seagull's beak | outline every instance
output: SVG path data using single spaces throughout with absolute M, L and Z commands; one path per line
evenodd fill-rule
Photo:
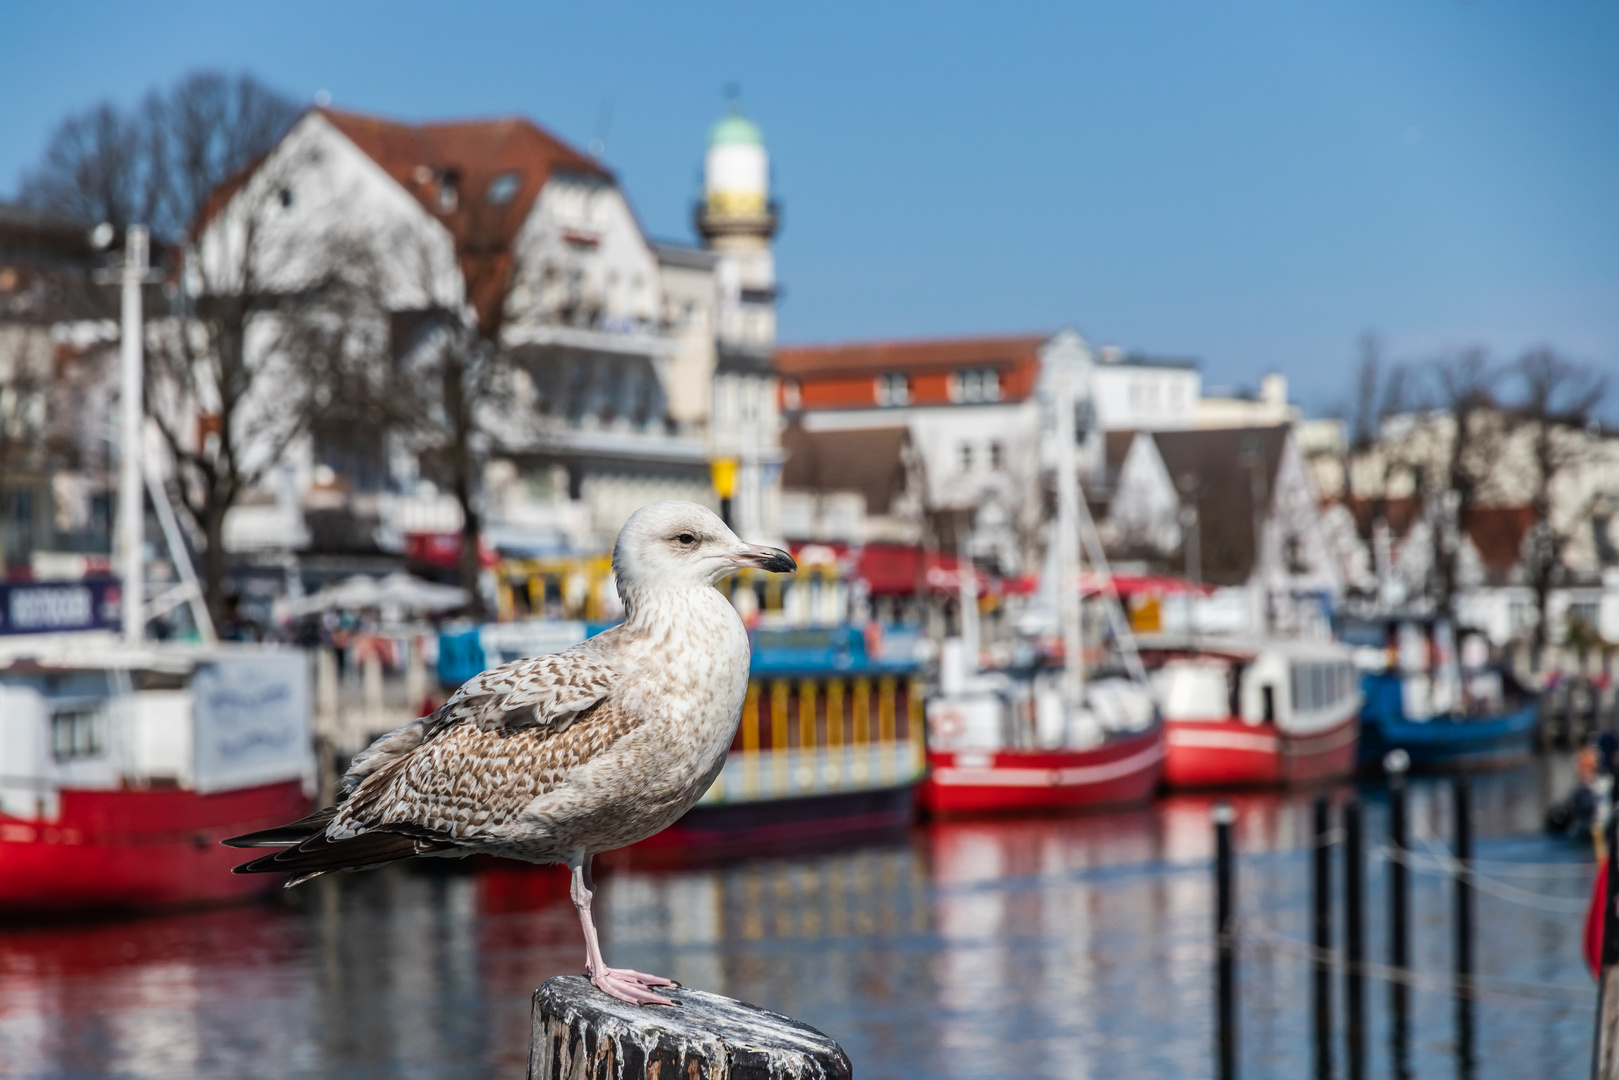
M 756 568 L 771 572 L 780 573 L 796 572 L 797 564 L 787 552 L 772 547 L 749 545 L 734 553 L 731 557 L 732 564 L 738 568 Z

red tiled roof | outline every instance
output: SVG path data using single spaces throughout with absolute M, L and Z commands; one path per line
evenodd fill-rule
M 595 159 L 575 149 L 524 117 L 412 124 L 327 108 L 313 109 L 367 155 L 450 231 L 455 240 L 469 295 L 486 327 L 497 318 L 512 266 L 511 245 L 545 183 L 556 173 L 577 173 L 613 180 L 612 173 Z M 201 217 L 203 223 L 213 216 L 261 163 L 256 162 L 210 195 Z M 513 174 L 518 183 L 512 198 L 492 206 L 485 197 L 496 178 Z M 439 201 L 447 178 L 454 176 L 457 196 L 451 209 Z
M 1504 581 L 1520 560 L 1525 535 L 1538 519 L 1534 508 L 1529 506 L 1471 507 L 1462 514 L 1461 527 L 1473 544 L 1492 584 Z
M 793 422 L 782 432 L 781 443 L 786 457 L 781 476 L 782 486 L 791 489 L 859 491 L 864 497 L 868 514 L 888 514 L 896 496 L 904 491 L 906 483 L 905 451 L 909 441 L 909 429 L 903 426 L 829 431 L 807 431 L 801 423 Z
M 775 354 L 779 373 L 785 376 L 801 376 L 827 373 L 901 371 L 936 368 L 954 368 L 972 365 L 1014 364 L 1019 361 L 1033 359 L 1050 335 L 855 343 L 821 346 L 778 347 Z
M 1256 495 L 1264 515 L 1271 513 L 1278 470 L 1291 429 L 1287 424 L 1266 427 L 1161 431 L 1151 433 L 1171 480 L 1183 491 L 1189 476 L 1197 511 L 1203 581 L 1221 585 L 1243 584 L 1253 575 L 1258 554 L 1255 533 Z M 1261 482 L 1256 485 L 1253 466 L 1257 464 Z
M 410 125 L 375 117 L 323 108 L 315 110 L 368 155 L 448 229 L 456 241 L 468 293 L 486 326 L 497 318 L 512 268 L 512 244 L 546 181 L 557 172 L 581 173 L 611 180 L 611 171 L 523 117 Z M 517 178 L 516 194 L 500 205 L 491 205 L 485 196 L 496 179 L 509 174 Z M 455 177 L 457 196 L 452 209 L 442 207 L 440 193 L 450 175 Z

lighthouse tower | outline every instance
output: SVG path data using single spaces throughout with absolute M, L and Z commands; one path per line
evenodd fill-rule
M 758 126 L 742 115 L 738 102 L 732 97 L 729 114 L 712 127 L 705 159 L 703 200 L 696 209 L 696 227 L 707 247 L 719 256 L 716 271 L 719 294 L 718 336 L 723 343 L 769 350 L 775 342 L 775 273 L 771 242 L 779 224 L 777 210 L 769 195 L 769 158 Z
M 711 128 L 704 164 L 703 196 L 695 211 L 695 226 L 706 247 L 715 255 L 716 357 L 712 388 L 711 460 L 722 509 L 733 528 L 747 540 L 780 542 L 780 426 L 773 355 L 776 333 L 776 284 L 772 242 L 780 221 L 769 191 L 769 161 L 759 127 L 743 116 L 733 93 L 728 114 Z

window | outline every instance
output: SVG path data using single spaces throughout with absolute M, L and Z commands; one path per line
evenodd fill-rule
M 457 170 L 451 169 L 445 171 L 441 178 L 438 199 L 438 206 L 441 213 L 451 213 L 455 211 L 458 205 L 458 192 L 460 176 Z
M 282 187 L 279 191 L 278 195 L 280 204 L 283 209 L 290 209 L 294 203 L 294 193 L 290 187 Z
M 500 174 L 494 178 L 490 184 L 486 194 L 486 200 L 490 205 L 497 206 L 510 203 L 517 193 L 520 183 L 520 174 L 514 171 Z
M 999 400 L 999 374 L 993 367 L 983 369 L 964 369 L 953 374 L 950 385 L 952 401 L 966 403 L 992 402 Z
M 105 750 L 105 723 L 100 711 L 92 707 L 77 707 L 56 711 L 51 718 L 53 755 L 58 763 L 98 756 Z
M 1004 468 L 1005 462 L 1004 445 L 999 441 L 991 441 L 989 445 L 989 467 L 993 470 L 999 471 Z
M 909 376 L 901 373 L 887 373 L 877 377 L 875 385 L 875 393 L 877 404 L 884 407 L 891 407 L 908 405 L 911 399 Z
M 974 454 L 972 445 L 967 442 L 963 442 L 958 445 L 958 464 L 961 472 L 969 472 L 973 470 Z

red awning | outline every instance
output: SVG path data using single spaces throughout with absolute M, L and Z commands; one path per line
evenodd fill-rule
M 408 563 L 452 569 L 459 566 L 462 533 L 406 533 L 405 538 L 405 555 Z M 497 554 L 480 539 L 480 565 L 487 568 L 495 566 L 499 560 Z
M 891 544 L 869 544 L 855 548 L 841 542 L 819 543 L 790 543 L 790 551 L 801 563 L 824 562 L 828 548 L 835 556 L 840 572 L 844 577 L 864 580 L 871 596 L 913 596 L 919 591 L 955 595 L 959 588 L 959 560 L 953 555 L 925 551 L 917 545 Z M 979 595 L 1005 592 L 1002 581 L 978 569 L 977 574 Z M 805 552 L 821 557 L 806 560 Z
M 867 582 L 870 594 L 876 596 L 893 596 L 914 595 L 920 591 L 949 594 L 955 594 L 960 588 L 960 562 L 954 555 L 926 551 L 912 545 L 867 544 L 861 551 L 856 568 L 856 575 Z M 995 581 L 981 570 L 977 570 L 977 590 L 980 595 L 995 591 Z
M 1195 584 L 1187 580 L 1167 575 L 1136 575 L 1114 574 L 1112 578 L 1113 587 L 1120 596 L 1128 596 L 1142 594 L 1164 596 L 1169 595 L 1195 594 L 1205 596 L 1213 594 L 1213 587 L 1206 584 Z M 1088 595 L 1105 591 L 1106 577 L 1087 573 L 1081 576 L 1081 590 Z

